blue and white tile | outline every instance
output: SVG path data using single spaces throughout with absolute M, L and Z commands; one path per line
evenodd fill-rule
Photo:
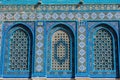
M 52 18 L 56 20 L 59 16 L 57 13 L 53 13 Z
M 101 19 L 104 19 L 106 15 L 104 14 L 106 13 L 101 12 L 99 15 L 100 20 Z
M 43 47 L 43 43 L 39 41 L 37 44 L 38 49 L 39 48 Z
M 84 27 L 80 27 L 79 30 L 80 33 L 84 33 L 86 31 Z
M 41 57 L 37 57 L 36 61 L 39 65 L 41 63 L 43 59 Z
M 83 18 L 86 19 L 88 19 L 90 17 L 89 13 L 85 13 L 84 15 L 83 13 Z
M 20 15 L 17 11 L 14 15 L 14 19 L 17 20 L 19 20 L 21 16 Z
M 113 18 L 113 14 L 110 12 L 106 15 L 108 19 L 112 19 Z
M 74 18 L 74 14 L 73 13 L 69 13 L 67 17 L 70 19 L 73 19 Z
M 97 14 L 96 13 L 92 13 L 91 16 L 92 19 L 96 19 L 97 18 Z
M 80 42 L 79 45 L 79 47 L 84 48 L 85 47 L 85 43 L 84 42 Z
M 41 56 L 43 54 L 43 50 L 39 49 L 36 51 L 37 56 Z
M 80 65 L 79 68 L 79 70 L 83 72 L 86 68 L 84 65 Z
M 37 30 L 38 33 L 42 33 L 43 32 L 43 28 L 42 27 L 38 27 Z
M 13 15 L 11 13 L 7 13 L 6 16 L 7 20 L 9 20 L 13 18 Z
M 84 57 L 80 57 L 79 60 L 79 62 L 83 64 L 85 61 L 86 61 Z
M 67 17 L 65 13 L 61 13 L 60 16 L 61 19 L 63 20 Z
M 4 20 L 5 16 L 4 13 L 0 13 L 0 21 Z
M 22 15 L 22 19 L 25 20 L 28 18 L 28 14 L 25 12 L 23 12 Z
M 116 12 L 118 13 L 115 13 L 115 17 L 116 19 L 120 19 L 120 12 Z
M 82 56 L 83 56 L 87 53 L 86 52 L 84 49 L 80 49 L 79 51 L 79 55 Z
M 30 13 L 29 15 L 29 19 L 34 20 L 35 18 L 35 14 L 34 13 Z
M 37 73 L 38 72 L 42 71 L 42 69 L 43 69 L 41 65 L 37 65 L 36 68 Z
M 75 16 L 75 18 L 79 19 L 83 17 L 82 16 L 80 13 L 77 13 Z
M 80 34 L 79 37 L 80 40 L 84 40 L 85 38 L 86 37 L 82 34 Z
M 51 18 L 51 14 L 50 13 L 46 13 L 44 17 L 46 18 L 44 19 L 48 19 L 47 20 Z
M 42 34 L 38 34 L 37 37 L 38 40 L 42 40 L 43 39 L 43 35 Z
M 40 20 L 45 16 L 41 13 L 37 13 L 37 19 L 41 19 Z

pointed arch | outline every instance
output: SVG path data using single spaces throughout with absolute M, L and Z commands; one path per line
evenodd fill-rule
M 8 31 L 5 36 L 4 49 L 3 48 L 4 56 L 3 62 L 4 64 L 3 73 L 4 77 L 29 77 L 31 76 L 32 66 L 31 61 L 32 63 L 32 42 L 33 38 L 31 30 L 25 25 L 21 24 L 17 24 L 13 26 L 8 30 Z
M 110 26 L 106 24 L 100 24 L 96 26 L 95 26 L 91 32 L 90 45 L 92 46 L 90 50 L 90 51 L 92 54 L 90 58 L 90 67 L 91 77 L 117 77 L 118 75 L 118 64 L 117 66 L 118 60 L 118 38 L 116 33 L 114 29 Z M 100 74 L 105 74 L 104 76 Z M 97 75 L 94 75 L 95 74 Z
M 47 67 L 47 72 L 52 74 L 47 74 L 48 77 L 56 76 L 57 77 L 73 77 L 74 71 L 75 70 L 74 67 L 74 59 L 73 59 L 75 54 L 74 53 L 74 35 L 72 31 L 69 27 L 70 26 L 67 26 L 63 24 L 59 24 L 55 26 L 51 29 L 51 30 L 48 37 L 48 57 L 47 57 L 48 59 L 47 60 L 48 64 L 46 65 L 51 65 Z M 64 73 L 65 71 L 68 75 L 65 76 Z M 57 76 L 56 74 L 57 72 Z
M 93 63 L 94 67 L 94 70 L 114 70 L 115 65 L 114 64 L 114 53 L 113 48 L 114 50 L 114 46 L 113 43 L 114 45 L 113 40 L 115 39 L 112 38 L 112 34 L 106 29 L 102 28 L 98 30 L 97 30 L 94 35 L 93 39 L 94 43 L 93 42 L 94 48 L 93 49 L 94 53 L 93 51 L 94 59 L 94 65 Z

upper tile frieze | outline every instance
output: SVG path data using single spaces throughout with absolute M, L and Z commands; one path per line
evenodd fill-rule
M 37 7 L 36 7 L 33 5 L 0 5 L 0 11 L 5 11 L 3 12 L 8 11 L 6 12 L 11 11 L 21 11 L 19 12 L 24 11 L 28 12 L 33 11 L 69 11 L 67 10 L 72 11 L 79 11 L 94 10 L 120 10 L 120 6 L 116 4 L 115 6 L 115 4 L 107 5 L 103 4 L 105 5 L 101 4 L 102 5 L 98 4 L 100 5 L 94 4 L 92 5 L 91 3 L 90 5 L 88 4 L 84 5 L 86 4 L 82 5 L 81 5 L 77 7 L 77 5 L 40 5 Z

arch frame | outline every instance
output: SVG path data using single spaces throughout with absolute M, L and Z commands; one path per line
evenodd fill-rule
M 73 40 L 73 41 L 76 41 L 75 38 L 76 35 L 73 28 L 72 28 L 72 26 L 69 25 L 70 25 L 65 23 L 66 21 L 65 22 L 59 22 L 59 21 L 51 26 L 49 26 L 48 31 L 47 31 L 47 53 L 46 53 L 47 56 L 49 54 L 49 49 L 48 49 L 49 44 L 51 46 L 51 42 L 52 40 L 51 40 L 53 35 L 56 31 L 62 30 L 66 32 L 72 41 Z M 56 77 L 56 78 L 73 78 L 75 76 L 75 71 L 74 71 L 74 73 L 68 74 L 66 75 L 63 74 L 63 75 L 54 75 L 53 73 L 52 75 L 46 74 L 47 77 L 49 78 Z M 72 52 L 72 57 L 74 53 L 74 59 L 75 59 L 76 52 L 75 51 L 77 51 L 75 50 L 75 45 L 77 45 L 75 43 L 73 44 L 73 42 L 70 42 L 71 44 L 74 45 L 74 50 L 72 48 L 73 52 Z M 72 39 L 72 37 L 69 35 L 72 34 L 74 36 L 74 39 Z M 47 69 L 46 72 L 47 73 L 48 70 L 48 67 L 46 66 L 46 69 Z M 64 27 L 60 27 L 58 25 L 63 25 Z M 76 66 L 75 67 L 74 66 L 72 66 L 74 69 L 75 70 Z M 74 63 L 77 63 L 75 62 L 76 60 L 74 60 Z M 70 32 L 69 31 L 67 31 L 69 28 Z M 58 72 L 62 72 L 62 71 L 58 71 Z M 51 49 L 50 49 L 51 52 Z M 65 71 L 63 70 L 63 71 Z M 66 31 L 67 31 L 67 32 Z M 48 58 L 48 57 L 47 58 Z M 48 60 L 47 60 L 48 61 Z M 71 60 L 72 61 L 72 60 Z M 46 64 L 47 65 L 47 64 Z
M 19 73 L 17 74 L 11 74 L 7 73 L 9 74 L 6 73 L 5 75 L 4 70 L 4 65 L 2 67 L 2 77 L 5 78 L 22 78 L 20 77 L 24 78 L 28 78 L 31 77 L 33 71 L 33 59 L 34 61 L 33 54 L 34 56 L 33 52 L 34 48 L 34 42 L 33 44 L 34 40 L 34 26 L 33 26 L 29 24 L 31 22 L 19 22 L 11 21 L 13 22 L 7 21 L 5 22 L 4 23 L 2 28 L 4 31 L 2 33 L 3 38 L 2 39 L 2 56 L 4 57 L 1 57 L 2 63 L 2 64 L 5 64 L 4 58 L 5 60 L 4 56 L 5 57 L 6 42 L 5 40 L 8 38 L 8 34 L 10 30 L 14 30 L 11 32 L 13 32 L 20 29 L 25 31 L 26 32 L 27 32 L 30 42 L 29 40 L 29 44 L 30 43 L 28 47 L 29 49 L 29 55 L 30 59 L 29 60 L 27 60 L 31 62 L 28 62 L 28 66 L 31 66 L 27 68 L 29 68 L 32 67 L 31 70 L 28 71 L 27 69 L 28 72 L 24 74 L 24 72 L 20 72 L 22 73 L 20 74 L 19 75 L 20 71 L 17 71 L 16 69 L 16 73 Z M 14 72 L 15 71 L 12 71 L 10 72 Z M 9 45 L 8 47 L 10 47 Z M 7 54 L 9 54 L 8 52 Z M 32 60 L 30 60 L 31 58 Z M 7 71 L 9 71 L 8 69 Z
M 88 36 L 88 40 L 87 45 L 88 43 L 89 48 L 88 51 L 87 52 L 89 51 L 88 59 L 88 69 L 90 70 L 91 69 L 90 65 L 93 65 L 89 63 L 90 61 L 91 63 L 90 57 L 92 56 L 93 52 L 93 47 L 92 42 L 93 44 L 93 35 L 94 31 L 96 31 L 103 28 L 104 29 L 110 32 L 110 33 L 112 37 L 113 43 L 114 43 L 113 46 L 114 44 L 113 49 L 114 47 L 113 53 L 114 51 L 113 55 L 115 55 L 114 59 L 115 63 L 119 63 L 119 57 L 115 57 L 119 55 L 118 48 L 119 50 L 119 44 L 118 40 L 119 40 L 117 28 L 118 26 L 117 24 L 116 26 L 111 24 L 113 22 L 107 21 L 102 21 L 104 22 L 97 21 L 93 22 L 95 21 L 89 21 L 88 24 L 88 29 L 89 27 L 88 34 L 87 38 Z M 98 71 L 99 72 L 96 71 L 94 75 L 94 71 L 90 71 L 89 72 L 89 77 L 97 78 L 95 77 L 100 78 L 114 78 L 119 77 L 119 64 L 114 64 L 115 66 L 115 70 L 111 71 L 100 71 L 102 72 Z M 94 24 L 90 25 L 89 24 L 93 23 Z M 116 20 L 115 23 L 117 23 Z M 90 49 L 91 45 L 92 47 L 92 49 L 91 47 Z M 105 74 L 108 73 L 110 74 Z M 103 25 L 105 26 L 102 26 Z M 103 27 L 100 27 L 101 26 Z
M 116 50 L 115 52 L 115 45 L 117 45 L 113 42 L 115 42 L 114 34 L 108 29 L 104 27 L 105 28 L 101 27 L 98 27 L 92 31 L 95 32 L 93 34 L 94 37 L 96 32 L 97 34 L 97 30 L 98 31 L 102 29 L 105 30 L 110 33 L 110 34 L 112 38 L 113 50 L 114 50 L 113 53 L 114 58 L 113 59 L 115 63 L 114 63 L 114 67 L 116 65 L 116 59 L 115 61 L 116 55 L 115 54 Z M 113 70 L 96 70 L 93 72 L 99 72 L 97 71 L 102 72 L 108 72 L 106 71 L 112 72 L 116 71 L 116 67 L 113 68 L 115 69 Z M 94 45 L 93 46 L 94 43 L 94 39 L 92 45 L 93 47 Z M 93 49 L 93 53 L 94 54 L 94 51 Z M 93 55 L 93 57 L 95 56 Z M 95 30 L 96 31 L 94 31 L 94 30 Z M 92 38 L 93 38 L 93 37 L 92 36 Z M 93 62 L 94 62 L 94 61 L 93 60 Z M 92 65 L 92 67 L 93 67 L 93 66 Z

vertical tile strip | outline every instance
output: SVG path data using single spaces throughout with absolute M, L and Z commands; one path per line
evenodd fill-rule
M 78 61 L 77 59 L 78 65 L 78 71 L 81 72 L 86 72 L 86 33 L 85 22 L 80 22 L 78 28 L 78 52 L 77 50 L 78 54 Z
M 43 22 L 38 22 L 38 26 L 36 28 L 36 52 L 35 57 L 36 55 L 35 60 L 36 63 L 35 68 L 36 66 L 35 71 L 38 72 L 43 72 L 44 68 L 43 69 L 44 63 L 43 61 L 44 57 L 44 33 Z

